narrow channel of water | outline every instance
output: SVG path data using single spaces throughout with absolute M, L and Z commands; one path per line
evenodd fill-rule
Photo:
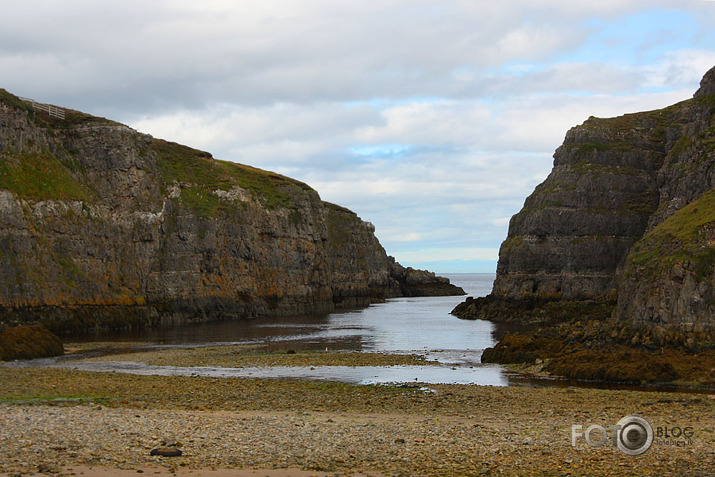
M 112 336 L 111 341 L 120 342 L 147 343 L 146 347 L 190 347 L 220 344 L 262 344 L 275 351 L 327 350 L 396 353 L 417 353 L 439 363 L 420 366 L 353 367 L 335 366 L 311 367 L 229 368 L 205 367 L 188 368 L 153 366 L 123 362 L 99 363 L 78 363 L 66 358 L 46 363 L 53 366 L 64 366 L 91 371 L 111 371 L 136 374 L 185 375 L 224 377 L 248 377 L 329 380 L 363 384 L 386 383 L 432 383 L 509 385 L 509 378 L 500 365 L 481 365 L 481 352 L 494 344 L 492 323 L 484 321 L 464 321 L 450 315 L 450 311 L 463 300 L 464 296 L 442 297 L 396 298 L 358 310 L 323 315 L 232 321 L 179 326 Z M 451 281 L 473 296 L 484 296 L 490 292 L 495 274 L 449 274 Z M 104 342 L 109 337 L 93 337 Z
M 495 345 L 495 326 L 490 322 L 457 319 L 449 313 L 465 297 L 421 297 L 393 299 L 359 310 L 323 315 L 232 321 L 179 326 L 120 335 L 94 337 L 94 340 L 132 343 L 132 349 L 185 348 L 226 344 L 261 344 L 274 351 L 328 350 L 419 354 L 439 363 L 420 366 L 350 367 L 343 366 L 238 368 L 153 366 L 119 361 L 98 363 L 78 362 L 71 356 L 55 359 L 34 361 L 34 365 L 66 367 L 90 371 L 161 375 L 270 378 L 324 380 L 363 384 L 403 383 L 550 386 L 574 386 L 625 389 L 689 391 L 687 388 L 672 386 L 642 386 L 579 382 L 555 379 L 534 379 L 510 372 L 498 365 L 480 363 L 483 349 Z M 469 296 L 486 296 L 491 290 L 495 274 L 447 274 L 453 283 L 464 288 Z M 33 365 L 33 362 L 9 364 L 13 366 Z

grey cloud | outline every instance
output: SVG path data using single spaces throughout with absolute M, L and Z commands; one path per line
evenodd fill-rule
M 606 21 L 648 7 L 693 8 L 674 1 L 588 0 L 567 3 L 560 0 L 494 2 L 463 0 L 365 0 L 155 1 L 100 2 L 87 0 L 40 1 L 28 0 L 5 5 L 0 20 L 0 86 L 16 93 L 124 121 L 144 132 L 212 151 L 216 157 L 246 163 L 291 175 L 316 187 L 324 199 L 345 205 L 376 224 L 378 236 L 390 253 L 441 248 L 494 250 L 505 236 L 508 218 L 549 171 L 552 153 L 568 129 L 592 115 L 605 116 L 664 106 L 691 94 L 701 74 L 715 63 L 715 52 L 705 40 L 701 49 L 671 51 L 644 65 L 565 61 L 561 58 L 585 43 L 598 27 L 583 23 L 591 17 Z M 400 154 L 379 154 L 380 147 L 406 146 Z M 693 37 L 710 38 L 708 21 Z M 699 7 L 700 19 L 712 17 L 712 8 Z M 668 88 L 666 93 L 646 95 L 648 88 Z
M 185 108 L 193 109 L 219 101 L 253 105 L 281 102 L 348 101 L 379 97 L 445 96 L 458 94 L 464 85 L 451 79 L 454 71 L 465 66 L 480 71 L 513 60 L 528 61 L 547 58 L 582 42 L 586 34 L 578 23 L 563 19 L 563 8 L 552 3 L 536 10 L 531 2 L 391 1 L 381 2 L 273 1 L 251 2 L 203 2 L 191 6 L 188 2 L 128 2 L 114 3 L 73 0 L 38 2 L 32 0 L 5 7 L 0 24 L 0 62 L 14 56 L 17 69 L 5 71 L 6 87 L 27 88 L 29 93 L 73 105 L 91 104 L 103 111 L 162 111 Z M 32 71 L 44 70 L 43 81 L 28 81 L 22 65 Z M 586 5 L 583 12 L 608 11 L 594 5 Z M 567 17 L 577 19 L 572 10 Z

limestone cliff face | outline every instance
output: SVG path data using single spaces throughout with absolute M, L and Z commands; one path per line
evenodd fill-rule
M 564 143 L 555 151 L 553 171 L 525 202 L 524 208 L 512 218 L 507 238 L 501 246 L 492 299 L 517 301 L 572 300 L 618 301 L 616 317 L 644 325 L 670 326 L 700 330 L 713 329 L 715 312 L 713 295 L 715 206 L 712 196 L 715 183 L 715 68 L 706 74 L 694 98 L 664 109 L 607 119 L 590 118 L 567 133 Z M 485 306 L 475 300 L 455 312 L 465 317 L 480 316 Z
M 44 319 L 76 331 L 90 327 L 146 326 L 171 322 L 332 311 L 337 308 L 367 305 L 372 301 L 428 290 L 432 294 L 459 294 L 462 290 L 428 272 L 412 271 L 416 284 L 406 279 L 407 271 L 387 255 L 375 236 L 373 226 L 346 209 L 325 202 L 307 185 L 280 175 L 234 163 L 216 160 L 208 153 L 153 138 L 116 123 L 69 110 L 64 120 L 51 118 L 0 89 L 0 318 L 21 320 Z

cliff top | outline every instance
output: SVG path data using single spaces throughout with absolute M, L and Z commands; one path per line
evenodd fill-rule
M 32 104 L 0 88 L 0 104 L 25 114 L 28 121 L 43 129 L 68 133 L 81 126 L 119 126 L 144 139 L 136 142 L 140 155 L 154 160 L 146 166 L 152 169 L 157 168 L 166 186 L 179 185 L 182 202 L 201 216 L 212 215 L 221 209 L 223 205 L 216 194 L 217 190 L 227 191 L 236 185 L 261 198 L 261 202 L 269 208 L 280 206 L 291 207 L 294 200 L 293 189 L 311 192 L 318 201 L 318 194 L 307 184 L 280 174 L 233 162 L 214 159 L 211 153 L 138 133 L 129 127 L 117 122 L 66 108 L 64 120 L 35 109 Z M 27 199 L 42 200 L 81 200 L 90 202 L 98 196 L 94 193 L 91 181 L 84 178 L 82 172 L 87 164 L 79 164 L 71 151 L 30 151 L 23 147 L 11 147 L 5 151 L 5 160 L 0 163 L 0 189 L 9 190 Z
M 700 88 L 695 92 L 694 97 L 696 98 L 708 96 L 715 95 L 715 67 L 713 67 L 705 74 L 700 83 Z
M 4 89 L 0 88 L 0 104 L 28 113 L 28 117 L 36 124 L 54 129 L 64 129 L 84 124 L 93 123 L 99 123 L 120 126 L 120 123 L 104 118 L 95 116 L 79 111 L 63 108 L 65 115 L 63 119 L 58 118 L 35 110 L 30 102 L 25 101 L 9 92 Z

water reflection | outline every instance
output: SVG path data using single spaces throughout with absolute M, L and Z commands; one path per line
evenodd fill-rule
M 209 375 L 216 372 L 221 375 L 310 379 L 325 379 L 358 383 L 410 382 L 437 383 L 459 383 L 504 385 L 508 382 L 499 366 L 480 364 L 482 350 L 494 344 L 492 322 L 460 320 L 448 313 L 465 297 L 421 297 L 392 299 L 363 309 L 327 315 L 257 319 L 248 321 L 230 321 L 179 326 L 112 336 L 111 340 L 153 343 L 152 345 L 191 347 L 218 344 L 263 344 L 271 351 L 306 350 L 356 351 L 396 353 L 418 353 L 439 362 L 438 366 L 348 367 L 228 369 L 222 368 L 180 368 L 117 364 L 113 371 L 153 374 L 170 373 Z M 483 296 L 490 292 L 494 274 L 461 274 L 450 276 L 453 283 L 462 287 L 472 296 Z M 83 365 L 87 370 L 104 370 L 100 364 Z M 106 337 L 93 337 L 94 340 L 106 340 Z
M 289 367 L 285 366 L 236 368 L 216 367 L 190 367 L 156 366 L 145 365 L 141 363 L 115 361 L 107 362 L 49 364 L 54 367 L 67 367 L 83 371 L 104 372 L 113 372 L 140 375 L 177 376 L 195 376 L 221 378 L 303 379 L 322 381 L 333 381 L 357 384 L 407 383 L 412 382 L 434 384 L 476 384 L 502 386 L 508 385 L 508 380 L 497 365 L 488 365 L 476 367 L 420 366 L 389 366 L 385 367 L 367 366 L 354 366 Z

